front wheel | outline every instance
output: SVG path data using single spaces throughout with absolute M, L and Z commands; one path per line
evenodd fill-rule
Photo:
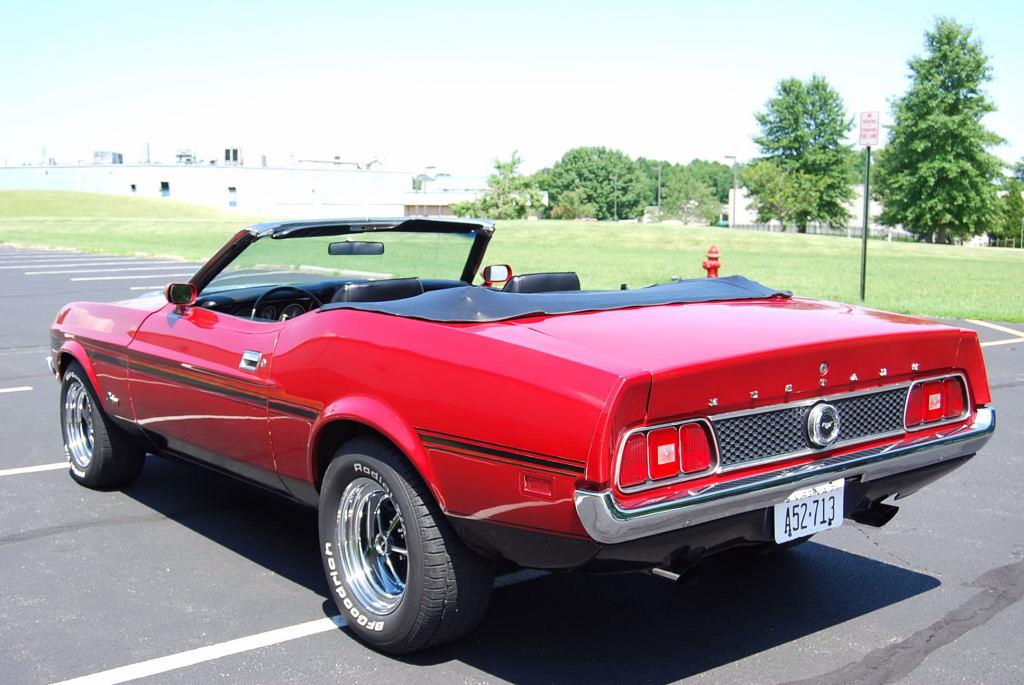
M 454 533 L 417 472 L 395 448 L 382 440 L 358 437 L 343 445 L 326 471 L 321 488 L 319 514 L 321 553 L 333 600 L 355 636 L 382 652 L 397 654 L 433 647 L 458 638 L 473 629 L 485 613 L 493 581 L 493 565 L 468 549 Z
M 115 425 L 104 413 L 88 377 L 79 363 L 71 362 L 62 376 L 60 415 L 65 452 L 69 462 L 69 470 L 73 479 L 82 485 L 96 489 L 109 489 L 123 487 L 138 478 L 144 464 L 145 452 L 136 441 Z

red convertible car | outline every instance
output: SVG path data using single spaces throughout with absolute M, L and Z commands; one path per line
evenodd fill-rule
M 496 566 L 605 572 L 651 570 L 672 577 L 708 556 L 738 546 L 767 552 L 792 545 L 849 520 L 880 527 L 898 511 L 890 499 L 904 497 L 962 465 L 987 442 L 996 422 L 976 333 L 916 318 L 792 296 L 735 275 L 610 291 L 582 290 L 574 272 L 512 275 L 507 265 L 488 266 L 475 285 L 494 226 L 485 221 L 400 218 L 268 223 L 239 232 L 186 283 L 168 285 L 163 295 L 110 304 L 83 302 L 63 307 L 52 326 L 51 368 L 62 384 L 60 417 L 72 478 L 98 489 L 125 486 L 140 473 L 147 453 L 198 462 L 318 508 L 321 558 L 333 598 L 355 635 L 380 650 L 397 653 L 438 645 L 471 631 L 485 610 Z

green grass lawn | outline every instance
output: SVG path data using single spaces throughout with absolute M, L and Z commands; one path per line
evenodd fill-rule
M 858 302 L 860 240 L 855 239 L 731 230 L 719 228 L 547 221 L 540 222 L 500 221 L 487 260 L 491 263 L 509 262 L 517 273 L 558 270 L 577 270 L 585 288 L 617 288 L 622 282 L 634 287 L 667 281 L 670 276 L 703 277 L 700 263 L 708 246 L 715 243 L 722 252 L 722 275 L 742 274 L 773 287 L 792 290 L 795 294 L 848 302 Z M 0 242 L 28 246 L 72 248 L 92 252 L 170 256 L 201 260 L 212 254 L 233 231 L 260 220 L 223 211 L 165 201 L 89 194 L 33 191 L 0 191 Z M 907 313 L 1024 322 L 1024 250 L 955 247 L 869 241 L 867 306 Z

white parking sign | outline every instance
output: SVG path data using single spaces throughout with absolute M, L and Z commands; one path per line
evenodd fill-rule
M 870 112 L 862 112 L 860 116 L 860 145 L 867 147 L 877 147 L 879 138 L 879 112 L 874 111 Z

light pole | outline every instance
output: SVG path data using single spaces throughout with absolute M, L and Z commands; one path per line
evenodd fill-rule
M 738 191 L 738 177 L 737 158 L 733 155 L 726 155 L 725 159 L 732 159 L 733 183 L 733 191 L 731 199 L 730 218 L 730 228 L 736 228 L 736 207 Z
M 616 221 L 618 221 L 618 182 L 617 175 L 613 175 L 612 179 L 613 181 L 614 207 L 614 216 Z
M 657 201 L 657 219 L 660 224 L 661 221 L 661 206 L 662 166 L 659 164 L 658 171 Z

